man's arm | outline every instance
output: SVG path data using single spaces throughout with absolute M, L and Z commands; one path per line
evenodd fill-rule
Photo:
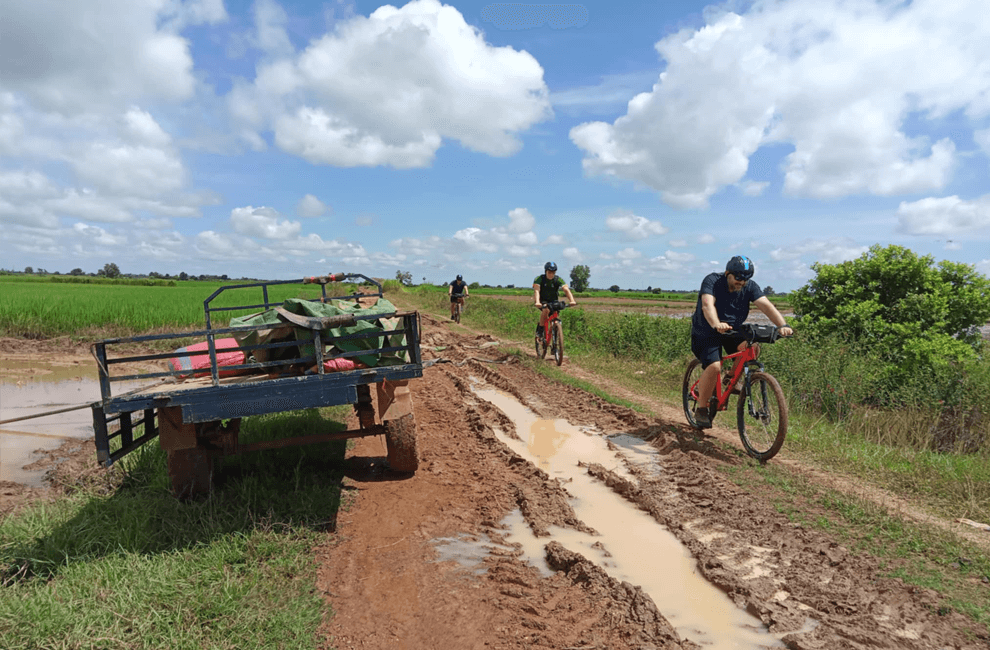
M 731 326 L 725 322 L 720 322 L 716 308 L 714 295 L 710 294 L 702 294 L 701 298 L 702 310 L 703 316 L 711 327 L 721 334 L 731 330 Z
M 534 303 L 537 307 L 541 305 L 539 294 L 540 288 L 540 284 L 533 283 L 534 295 Z
M 569 300 L 569 305 L 573 306 L 577 304 L 573 296 L 571 291 L 567 285 L 563 285 L 563 289 Z
M 789 336 L 793 333 L 793 329 L 787 325 L 785 319 L 773 303 L 765 296 L 760 296 L 754 303 L 757 308 L 768 317 L 770 321 L 778 327 L 782 336 Z

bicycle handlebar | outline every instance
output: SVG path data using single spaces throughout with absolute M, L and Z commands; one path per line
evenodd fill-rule
M 775 343 L 779 338 L 783 338 L 779 331 L 780 328 L 774 325 L 770 325 L 751 323 L 747 323 L 738 328 L 734 328 L 728 332 L 737 334 L 743 337 L 750 343 Z
M 567 302 L 563 301 L 551 301 L 546 303 L 541 303 L 541 309 L 544 308 L 550 309 L 551 311 L 555 311 L 559 312 L 570 306 Z

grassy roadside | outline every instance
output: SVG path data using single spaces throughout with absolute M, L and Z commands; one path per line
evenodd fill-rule
M 798 524 L 828 532 L 853 551 L 867 553 L 881 559 L 887 569 L 886 575 L 939 592 L 944 599 L 943 614 L 956 610 L 990 627 L 990 555 L 984 547 L 964 540 L 940 528 L 914 522 L 869 501 L 819 485 L 791 467 L 772 462 L 764 466 L 752 461 L 722 468 L 730 480 L 772 501 L 777 509 Z M 858 481 L 888 489 L 936 515 L 990 521 L 990 500 L 986 492 L 988 464 L 984 455 L 924 452 L 872 441 L 837 424 L 793 411 L 785 453 L 805 464 L 854 477 Z M 604 344 L 597 346 L 568 345 L 568 361 L 650 401 L 659 400 L 679 409 L 682 375 L 687 357 L 661 362 L 643 355 L 617 356 Z M 537 318 L 535 309 L 492 314 L 477 299 L 463 318 L 466 326 L 518 341 L 528 341 Z M 535 370 L 555 380 L 587 390 L 611 402 L 644 411 L 644 406 L 614 396 L 569 375 L 566 367 L 533 360 L 528 346 L 519 355 Z M 408 302 L 414 307 L 444 318 L 446 302 L 430 295 L 408 292 L 392 301 Z M 624 333 L 615 332 L 613 338 L 621 342 Z M 578 313 L 565 311 L 565 319 Z
M 348 505 L 342 489 L 345 442 L 244 454 L 226 459 L 222 482 L 207 500 L 179 504 L 169 493 L 163 452 L 153 443 L 121 460 L 111 491 L 104 485 L 76 485 L 65 498 L 32 507 L 0 520 L 0 647 L 9 650 L 36 648 L 317 648 L 317 632 L 326 606 L 315 587 L 316 569 L 312 551 L 334 529 L 338 511 Z M 345 406 L 246 418 L 242 424 L 242 438 L 251 441 L 344 429 Z

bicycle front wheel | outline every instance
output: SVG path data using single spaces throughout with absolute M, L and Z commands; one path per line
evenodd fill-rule
M 537 334 L 535 337 L 535 349 L 537 357 L 541 359 L 545 358 L 547 350 L 545 339 L 543 335 Z
M 564 356 L 564 349 L 562 327 L 560 321 L 555 321 L 553 325 L 552 342 L 552 346 L 553 355 L 557 365 L 561 366 Z
M 788 422 L 788 408 L 781 388 L 774 376 L 761 372 L 752 372 L 750 376 L 750 384 L 747 391 L 739 396 L 737 408 L 737 424 L 742 443 L 749 455 L 764 463 L 779 452 L 785 439 Z
M 461 319 L 461 315 L 462 307 L 458 304 L 455 309 L 455 323 L 459 324 Z
M 696 428 L 700 428 L 694 416 L 694 412 L 697 407 L 697 398 L 698 382 L 700 381 L 703 371 L 701 363 L 698 359 L 693 359 L 688 365 L 684 377 L 682 389 L 682 399 L 685 416 L 690 426 Z

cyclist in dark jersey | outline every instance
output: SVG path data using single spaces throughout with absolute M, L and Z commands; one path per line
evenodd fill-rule
M 777 309 L 763 293 L 758 284 L 751 280 L 755 269 L 752 261 L 743 256 L 735 256 L 727 262 L 725 273 L 712 273 L 704 278 L 692 321 L 691 342 L 692 352 L 702 362 L 703 372 L 698 389 L 698 406 L 695 412 L 695 418 L 701 428 L 711 428 L 711 421 L 707 406 L 721 371 L 722 350 L 729 354 L 744 350 L 749 344 L 738 334 L 734 333 L 748 318 L 751 302 L 778 327 L 781 336 L 790 336 L 793 332 Z
M 556 275 L 557 265 L 552 262 L 547 262 L 544 267 L 545 273 L 538 276 L 533 280 L 534 302 L 537 307 L 541 307 L 545 303 L 559 300 L 559 293 L 561 289 L 566 293 L 570 307 L 577 304 L 570 290 L 565 281 Z M 541 314 L 541 319 L 536 331 L 537 336 L 541 336 L 549 314 L 549 309 L 543 308 Z
M 462 296 L 469 295 L 467 284 L 463 279 L 462 275 L 459 274 L 454 281 L 450 283 L 448 291 L 450 298 L 451 320 L 455 320 L 455 305 L 459 303 L 463 305 L 464 301 Z

